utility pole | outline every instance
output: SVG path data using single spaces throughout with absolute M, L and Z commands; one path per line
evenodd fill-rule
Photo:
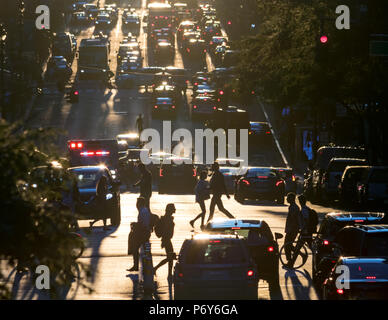
M 0 79 L 0 87 L 1 93 L 0 91 L 1 96 L 0 101 L 0 118 L 2 118 L 2 114 L 4 110 L 5 84 L 4 79 L 5 59 L 5 42 L 7 37 L 7 33 L 5 28 L 1 23 L 0 26 L 0 64 L 1 68 Z

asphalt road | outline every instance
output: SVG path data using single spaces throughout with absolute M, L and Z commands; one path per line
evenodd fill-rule
M 127 90 L 102 88 L 96 81 L 81 81 L 79 86 L 80 98 L 79 102 L 74 104 L 67 102 L 64 96 L 56 88 L 55 82 L 46 83 L 43 95 L 36 100 L 26 126 L 31 128 L 42 127 L 52 127 L 64 130 L 59 139 L 58 146 L 63 153 L 66 149 L 66 140 L 71 139 L 114 138 L 117 134 L 135 130 L 135 121 L 138 114 L 142 113 L 145 117 L 145 127 L 152 127 L 162 132 L 162 121 L 151 117 L 150 106 L 150 96 L 144 93 L 141 88 Z M 87 234 L 88 221 L 80 221 L 82 232 L 88 241 L 88 247 L 79 261 L 91 265 L 93 271 L 90 283 L 95 293 L 89 294 L 75 282 L 70 290 L 65 292 L 63 297 L 69 299 L 145 299 L 138 284 L 138 274 L 125 271 L 132 263 L 132 257 L 127 256 L 127 239 L 131 222 L 136 221 L 137 215 L 135 204 L 138 194 L 134 192 L 123 192 L 121 198 L 122 222 L 119 228 L 113 228 L 109 231 L 102 231 L 102 224 L 97 224 L 91 233 Z M 311 281 L 311 258 L 301 270 L 289 271 L 279 267 L 281 292 L 272 292 L 264 280 L 259 283 L 259 299 L 316 300 L 317 296 Z M 189 221 L 200 212 L 199 207 L 195 204 L 193 195 L 161 195 L 154 193 L 151 202 L 151 208 L 154 213 L 163 214 L 166 203 L 174 202 L 177 209 L 175 216 L 175 232 L 173 240 L 174 249 L 178 253 L 184 239 L 190 236 L 192 232 Z M 274 232 L 283 233 L 288 206 L 265 203 L 248 202 L 243 205 L 225 197 L 224 202 L 226 208 L 238 218 L 264 219 Z M 275 143 L 268 145 L 258 145 L 249 149 L 250 157 L 254 155 L 265 158 L 268 165 L 277 166 L 284 165 Z M 30 289 L 27 276 L 14 278 L 13 296 L 18 299 L 29 299 L 46 298 L 43 292 Z M 192 93 L 188 89 L 187 96 L 183 97 L 183 106 L 179 112 L 178 117 L 172 124 L 173 128 L 186 128 L 192 132 L 197 128 L 204 128 L 201 122 L 192 122 L 188 117 L 188 105 Z M 158 270 L 156 278 L 157 286 L 154 298 L 165 300 L 172 298 L 172 290 L 167 281 L 167 264 Z M 117 70 L 116 52 L 123 35 L 121 28 L 121 13 L 117 25 L 110 31 L 111 49 L 111 70 Z M 154 266 L 165 257 L 158 238 L 153 234 L 151 240 L 153 261 Z M 253 99 L 251 104 L 244 106 L 249 112 L 252 121 L 266 121 L 261 109 Z M 90 37 L 94 32 L 94 27 L 79 29 L 71 27 L 68 29 L 76 34 L 79 46 L 81 39 Z M 144 67 L 149 64 L 146 35 L 141 26 L 139 37 L 144 57 Z M 174 66 L 195 70 L 195 64 L 185 64 L 178 50 L 175 51 Z M 215 69 L 208 54 L 205 60 L 208 70 Z M 314 207 L 320 213 L 330 212 L 331 208 Z M 77 58 L 72 65 L 73 73 L 77 72 Z M 215 217 L 223 215 L 216 210 Z M 142 0 L 143 9 L 146 1 Z M 143 15 L 144 9 L 138 10 Z M 284 244 L 281 238 L 279 245 Z M 13 272 L 10 277 L 16 277 Z

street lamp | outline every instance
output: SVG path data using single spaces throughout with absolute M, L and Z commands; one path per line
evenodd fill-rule
M 2 114 L 4 106 L 4 94 L 5 96 L 4 79 L 5 59 L 4 48 L 5 50 L 5 42 L 7 37 L 7 33 L 5 28 L 1 23 L 0 26 L 0 63 L 1 67 L 0 80 L 1 98 L 0 103 L 0 118 L 2 118 Z

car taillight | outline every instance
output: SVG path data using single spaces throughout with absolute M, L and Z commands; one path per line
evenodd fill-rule
M 173 104 L 172 109 L 175 109 L 175 106 Z
M 359 220 L 355 220 L 356 223 L 361 223 L 365 221 L 360 219 Z
M 330 242 L 327 240 L 323 240 L 323 245 L 327 246 L 327 244 L 328 246 Z
M 267 248 L 268 252 L 273 252 L 274 250 L 275 249 L 271 246 Z
M 340 295 L 344 294 L 344 290 L 342 289 L 337 289 L 337 293 Z
M 266 131 L 267 136 L 268 135 L 272 133 L 270 131 Z
M 225 94 L 224 93 L 224 91 L 220 90 L 219 93 L 221 95 Z
M 181 278 L 183 278 L 183 273 L 178 273 L 178 277 Z
M 369 279 L 376 279 L 376 276 L 367 276 L 364 278 Z
M 75 143 L 71 143 L 70 146 L 71 149 L 73 149 L 77 146 L 76 145 Z
M 153 107 L 156 109 L 159 107 L 156 105 Z
M 163 177 L 163 169 L 160 169 L 159 172 L 160 177 Z
M 213 110 L 216 110 L 216 106 L 215 107 L 214 105 Z
M 282 184 L 283 184 L 283 181 L 281 180 L 276 182 L 276 187 L 277 187 Z
M 249 277 L 252 277 L 254 275 L 254 271 L 253 270 L 249 270 L 247 273 L 248 278 Z
M 241 181 L 246 184 L 248 187 L 250 184 L 250 182 L 248 180 L 244 179 Z
M 197 173 L 197 171 L 194 167 L 193 172 L 193 177 L 196 177 Z
M 80 93 L 78 91 L 74 91 L 74 95 L 78 95 Z
M 188 48 L 187 47 L 187 52 L 190 53 L 190 49 Z
M 192 107 L 195 109 L 197 109 L 197 106 L 195 105 Z
M 296 179 L 295 175 L 292 175 L 292 180 L 293 182 L 297 180 Z

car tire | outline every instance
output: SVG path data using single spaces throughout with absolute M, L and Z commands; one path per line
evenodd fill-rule
M 235 193 L 234 198 L 236 201 L 242 204 L 243 203 L 245 199 L 238 193 Z
M 121 210 L 120 205 L 114 205 L 114 207 L 112 209 L 112 214 L 110 219 L 113 226 L 119 226 L 121 222 Z
M 276 200 L 276 203 L 280 205 L 283 205 L 284 203 L 284 195 L 280 195 L 282 196 L 278 196 Z

